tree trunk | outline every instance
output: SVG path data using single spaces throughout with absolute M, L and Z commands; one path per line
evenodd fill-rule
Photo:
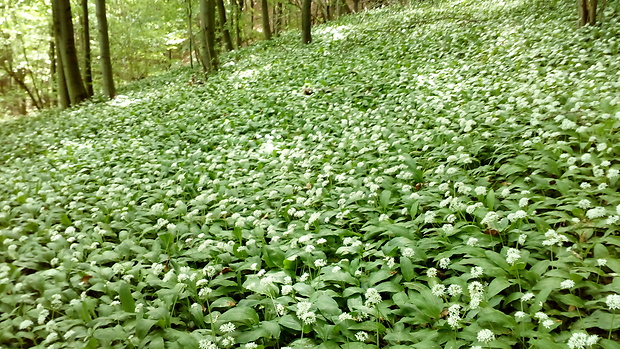
M 237 46 L 239 49 L 242 45 L 243 39 L 242 41 L 243 26 L 242 28 L 243 23 L 241 21 L 242 16 L 242 12 L 244 5 L 244 0 L 231 0 L 232 5 L 233 4 L 235 16 L 235 30 L 236 36 Z
M 55 38 L 56 48 L 56 57 L 57 87 L 59 102 L 59 106 L 64 109 L 69 107 L 71 103 L 70 101 L 68 89 L 63 66 L 62 56 L 60 52 L 60 46 L 59 41 L 61 40 L 57 37 Z
M 282 23 L 283 5 L 281 1 L 277 1 L 273 9 L 273 32 L 274 36 L 278 36 L 282 28 Z
M 107 19 L 106 15 L 105 0 L 96 0 L 96 14 L 98 22 L 100 47 L 100 52 L 102 68 L 102 76 L 104 95 L 111 99 L 116 95 L 112 67 L 110 51 Z
M 78 104 L 89 97 L 82 81 L 75 45 L 74 36 L 70 4 L 70 0 L 52 0 L 52 6 L 53 18 L 57 25 L 55 26 L 57 30 L 56 34 L 59 38 L 58 46 L 63 70 L 70 101 L 71 104 Z
M 188 26 L 189 48 L 189 56 L 190 66 L 193 70 L 193 47 L 194 43 L 193 40 L 192 19 L 192 0 L 186 0 L 187 4 L 187 16 Z
M 89 97 L 93 95 L 92 69 L 91 60 L 90 36 L 89 27 L 88 0 L 81 0 L 82 14 L 83 40 L 84 44 L 83 48 L 85 73 L 84 79 L 85 83 L 85 87 Z
M 311 4 L 312 0 L 303 0 L 302 5 L 302 43 L 307 44 L 311 43 L 312 39 L 311 34 Z
M 270 25 L 269 14 L 268 1 L 266 0 L 261 0 L 262 21 L 262 25 L 264 34 L 266 40 L 270 40 L 272 35 Z
M 353 0 L 353 10 L 355 13 L 359 12 L 359 0 Z
M 579 23 L 580 26 L 584 26 L 587 24 L 593 26 L 596 24 L 597 0 L 578 0 L 578 6 L 580 18 Z
M 216 5 L 218 9 L 220 26 L 221 26 L 222 38 L 226 47 L 227 51 L 231 51 L 234 49 L 230 33 L 228 26 L 228 23 L 226 15 L 226 9 L 223 0 L 216 0 Z
M 202 55 L 208 69 L 205 73 L 213 72 L 218 70 L 218 63 L 217 52 L 215 48 L 215 0 L 200 0 L 200 13 L 201 19 L 200 21 L 201 31 Z
M 350 14 L 351 12 L 351 10 L 346 2 L 346 0 L 336 0 L 337 13 L 337 17 L 339 17 L 346 14 Z

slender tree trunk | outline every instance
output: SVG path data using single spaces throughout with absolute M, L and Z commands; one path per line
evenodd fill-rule
M 201 14 L 201 30 L 202 54 L 208 68 L 208 72 L 213 72 L 218 70 L 218 63 L 217 52 L 215 48 L 215 0 L 200 0 Z
M 232 5 L 233 3 L 235 14 L 235 28 L 237 44 L 238 49 L 242 46 L 243 39 L 242 41 L 242 35 L 244 31 L 242 26 L 243 24 L 241 20 L 242 18 L 242 12 L 244 5 L 244 0 L 231 0 Z
M 596 23 L 597 8 L 598 2 L 597 0 L 578 0 L 578 6 L 580 18 L 579 23 L 580 26 L 584 26 L 587 24 L 594 26 Z
M 84 51 L 84 59 L 85 75 L 84 77 L 85 87 L 89 97 L 93 95 L 92 67 L 91 60 L 91 51 L 90 42 L 89 23 L 88 0 L 81 0 L 82 14 L 83 39 L 84 45 L 83 49 Z
M 57 62 L 56 61 L 55 44 L 53 36 L 49 43 L 49 50 L 48 54 L 50 61 L 50 73 L 49 82 L 50 80 L 48 95 L 46 99 L 46 106 L 51 107 L 54 102 L 54 96 L 56 96 L 57 89 L 56 66 Z
M 116 94 L 113 76 L 109 42 L 108 27 L 106 13 L 105 0 L 96 0 L 96 15 L 98 23 L 101 61 L 102 67 L 102 78 L 104 95 L 111 99 Z
M 336 0 L 337 12 L 337 17 L 339 17 L 346 14 L 350 14 L 351 12 L 351 10 L 346 2 L 346 0 Z
M 312 0 L 303 0 L 302 5 L 302 43 L 307 44 L 311 43 L 312 39 L 311 34 L 311 4 Z
M 75 45 L 73 28 L 70 4 L 70 0 L 52 0 L 52 9 L 54 20 L 57 24 L 56 28 L 58 29 L 57 34 L 59 38 L 59 50 L 63 67 L 63 70 L 71 104 L 77 104 L 89 97 L 83 83 L 79 67 Z
M 56 35 L 55 41 L 56 45 L 56 65 L 57 87 L 59 102 L 59 106 L 64 109 L 69 107 L 71 103 L 70 100 L 69 93 L 65 76 L 62 58 L 60 51 L 60 46 L 59 42 L 60 40 Z
M 188 25 L 189 47 L 189 52 L 190 66 L 192 69 L 194 68 L 193 63 L 193 47 L 194 43 L 193 41 L 194 39 L 192 25 L 192 18 L 193 14 L 192 7 L 192 0 L 186 0 L 187 4 L 187 15 Z
M 222 39 L 228 52 L 234 50 L 232 40 L 229 29 L 229 24 L 227 20 L 226 14 L 226 10 L 225 5 L 223 0 L 215 0 L 218 11 L 219 17 L 219 21 L 221 29 L 222 35 Z
M 357 13 L 358 11 L 359 13 L 359 0 L 353 0 L 353 12 Z
M 266 40 L 270 40 L 272 35 L 270 25 L 269 14 L 268 1 L 266 0 L 261 0 L 262 23 L 262 24 L 264 35 Z

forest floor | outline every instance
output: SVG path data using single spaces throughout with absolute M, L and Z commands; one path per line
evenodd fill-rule
M 91 102 L 66 111 L 53 111 L 25 119 L 4 121 L 0 130 L 0 345 L 6 348 L 63 347 L 234 348 L 620 348 L 620 193 L 620 43 L 619 3 L 610 2 L 599 26 L 577 29 L 574 1 L 461 0 L 373 10 L 314 28 L 314 43 L 303 46 L 296 31 L 223 56 L 221 71 L 202 82 L 199 73 L 184 69 L 133 84 L 110 102 Z

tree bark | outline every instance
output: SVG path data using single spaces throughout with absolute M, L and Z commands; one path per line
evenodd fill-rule
M 580 26 L 584 26 L 587 24 L 594 26 L 596 23 L 596 17 L 598 1 L 596 0 L 578 0 L 578 6 L 580 18 L 579 23 Z
M 89 23 L 88 0 L 81 0 L 82 14 L 83 39 L 84 45 L 83 49 L 84 59 L 85 75 L 84 77 L 85 87 L 89 97 L 93 95 L 92 67 L 91 60 L 91 51 L 90 42 Z
M 201 32 L 202 54 L 207 69 L 206 73 L 217 71 L 218 67 L 218 63 L 217 52 L 215 48 L 215 0 L 200 0 L 200 15 L 201 19 L 200 22 Z
M 230 33 L 228 26 L 228 23 L 226 15 L 226 9 L 223 0 L 216 0 L 216 5 L 218 9 L 220 26 L 221 26 L 222 38 L 226 47 L 227 51 L 231 51 L 234 49 Z
M 193 13 L 192 8 L 192 0 L 186 0 L 187 4 L 187 15 L 188 25 L 189 47 L 189 52 L 190 66 L 193 70 L 193 47 L 194 43 L 193 41 L 194 39 L 192 27 L 192 17 Z
M 281 30 L 282 26 L 282 13 L 283 5 L 281 1 L 277 1 L 273 8 L 273 34 L 274 36 L 278 36 Z
M 242 12 L 244 5 L 244 0 L 231 0 L 232 5 L 233 3 L 235 18 L 235 30 L 236 36 L 237 48 L 241 48 L 243 42 L 242 37 L 243 29 L 241 20 Z
M 266 40 L 270 40 L 272 36 L 271 31 L 270 25 L 269 14 L 268 1 L 266 0 L 261 0 L 262 23 L 263 31 Z
M 57 89 L 59 101 L 59 106 L 64 109 L 69 107 L 71 103 L 70 101 L 68 89 L 63 66 L 62 56 L 60 50 L 59 38 L 58 37 L 55 39 L 56 47 L 56 60 L 57 84 Z
M 65 79 L 71 105 L 72 104 L 78 104 L 89 97 L 83 83 L 80 71 L 75 44 L 70 4 L 70 0 L 52 0 L 52 9 L 54 20 L 57 25 L 55 26 L 58 30 L 56 33 L 59 38 L 58 44 Z
M 359 0 L 353 0 L 353 10 L 355 13 L 359 12 Z
M 109 42 L 109 37 L 107 19 L 106 15 L 105 0 L 96 0 L 96 16 L 98 21 L 100 48 L 100 52 L 102 68 L 102 76 L 104 95 L 111 99 L 116 94 L 113 76 Z
M 311 43 L 312 39 L 311 34 L 311 4 L 312 0 L 303 0 L 302 5 L 302 43 L 307 44 Z

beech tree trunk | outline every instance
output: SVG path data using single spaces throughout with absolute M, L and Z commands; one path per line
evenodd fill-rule
M 58 104 L 62 109 L 67 108 L 71 105 L 70 100 L 63 67 L 62 56 L 60 52 L 59 38 L 54 34 L 55 50 L 55 60 L 54 60 L 57 86 L 58 100 Z M 53 24 L 56 26 L 56 23 Z
M 580 26 L 584 26 L 587 24 L 594 26 L 596 23 L 597 0 L 578 0 L 578 6 L 580 18 L 579 23 Z
M 311 34 L 311 4 L 312 0 L 303 0 L 302 5 L 302 43 L 307 44 L 311 43 L 312 39 Z
M 206 73 L 213 72 L 218 70 L 218 61 L 217 52 L 215 46 L 215 0 L 200 0 L 200 23 L 201 33 L 202 55 L 205 65 L 207 69 Z
M 89 21 L 88 4 L 88 0 L 81 0 L 82 15 L 83 39 L 84 46 L 83 49 L 84 59 L 85 75 L 84 77 L 85 87 L 89 97 L 93 95 L 92 69 L 91 58 L 90 36 L 89 29 Z
M 262 22 L 263 31 L 265 36 L 265 40 L 270 40 L 272 36 L 270 25 L 269 14 L 268 1 L 266 0 L 261 0 Z
M 228 25 L 225 6 L 223 0 L 216 0 L 216 4 L 218 9 L 219 16 L 219 20 L 222 34 L 222 38 L 226 47 L 227 51 L 231 51 L 234 49 Z
M 106 13 L 105 0 L 96 0 L 96 14 L 98 22 L 100 47 L 100 52 L 102 68 L 102 77 L 104 94 L 109 98 L 114 98 L 116 93 L 114 84 L 112 67 L 109 43 L 108 27 Z
M 63 71 L 70 102 L 72 104 L 76 104 L 88 98 L 88 94 L 84 86 L 79 68 L 79 66 L 75 44 L 70 4 L 70 0 L 52 0 L 52 13 L 55 24 L 55 34 L 58 38 L 59 57 L 62 64 Z

